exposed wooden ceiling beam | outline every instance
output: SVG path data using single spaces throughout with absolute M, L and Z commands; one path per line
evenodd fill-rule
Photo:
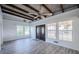
M 14 12 L 18 14 L 22 15 L 26 17 L 32 18 L 32 19 L 34 18 L 27 15 L 21 13 L 13 10 L 5 7 L 3 6 L 1 6 L 1 8 L 9 11 Z
M 63 9 L 66 10 L 70 8 L 77 7 L 77 5 L 72 5 L 74 6 L 70 6 L 66 8 Z M 54 12 L 60 12 L 62 10 L 57 10 Z M 65 11 L 64 10 L 64 12 L 65 12 Z
M 12 4 L 5 4 L 7 5 L 19 10 L 26 13 L 30 13 L 28 11 L 18 7 Z M 36 16 L 34 15 L 32 14 L 32 16 Z
M 5 4 L 7 5 L 19 10 L 20 10 L 26 13 L 30 13 L 29 12 L 23 9 L 16 6 L 12 4 Z
M 11 13 L 18 15 L 19 15 L 28 19 L 33 19 L 31 18 L 27 17 L 17 13 L 10 11 L 3 9 L 1 10 Z
M 22 11 L 26 13 L 30 13 L 29 12 L 23 9 L 16 6 L 12 4 L 5 4 L 7 5 L 14 8 Z M 31 15 L 35 17 L 37 16 L 33 14 L 32 14 Z M 33 10 L 34 8 L 30 6 Z M 36 10 L 35 9 L 35 11 L 36 11 Z
M 39 11 L 33 7 L 27 4 L 22 4 L 25 6 L 33 10 L 38 13 L 39 13 Z
M 22 4 L 25 6 L 33 10 L 39 14 L 40 16 L 39 10 L 36 9 L 30 5 L 26 4 Z M 38 18 L 41 19 L 41 17 Z M 34 15 L 33 13 L 32 15 Z M 36 18 L 36 15 L 35 16 Z
M 26 17 L 24 17 L 20 15 L 14 14 L 14 13 L 3 10 L 2 11 L 2 12 L 13 15 L 19 17 L 30 20 L 33 20 L 31 19 L 30 19 Z
M 77 4 L 78 9 L 79 8 L 79 4 Z
M 64 12 L 63 4 L 60 4 L 60 9 L 61 7 L 62 12 Z
M 51 13 L 53 14 L 53 12 L 44 4 L 41 5 Z

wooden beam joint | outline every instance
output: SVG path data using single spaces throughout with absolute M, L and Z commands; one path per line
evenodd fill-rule
M 60 9 L 61 7 L 62 12 L 64 12 L 63 4 L 60 4 Z
M 51 13 L 53 14 L 51 15 L 55 14 L 44 4 L 42 4 L 43 7 Z

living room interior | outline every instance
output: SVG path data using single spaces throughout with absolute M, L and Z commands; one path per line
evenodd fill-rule
M 0 54 L 79 54 L 79 26 L 78 28 L 79 22 L 79 4 L 0 4 Z

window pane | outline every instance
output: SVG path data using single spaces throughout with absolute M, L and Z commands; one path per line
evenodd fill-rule
M 48 38 L 55 39 L 56 39 L 56 31 L 48 31 Z
M 59 22 L 59 40 L 60 40 L 72 41 L 72 21 L 66 21 L 62 22 Z
M 50 30 L 56 30 L 56 23 L 52 23 L 54 24 L 48 24 L 47 26 L 49 31 Z
M 72 31 L 63 31 L 63 40 L 70 41 L 72 41 Z
M 47 25 L 48 33 L 48 38 L 55 39 L 56 39 L 56 23 L 51 23 L 53 24 L 49 24 Z
M 23 26 L 17 26 L 17 33 L 18 37 L 19 35 L 23 35 Z
M 29 26 L 23 26 L 19 25 L 18 27 L 17 25 L 17 35 L 19 36 L 26 35 L 24 36 L 29 36 L 29 32 L 30 34 L 29 30 Z
M 72 30 L 72 21 L 65 21 L 63 22 L 59 22 L 59 30 Z
M 29 26 L 25 26 L 25 35 L 27 35 L 28 37 L 29 33 Z

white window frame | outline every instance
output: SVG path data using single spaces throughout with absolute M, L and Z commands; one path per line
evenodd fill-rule
M 55 22 L 56 23 L 56 40 L 61 40 L 59 39 L 59 32 L 60 30 L 59 30 L 59 22 Z M 50 38 L 48 37 L 48 32 L 49 30 L 48 30 L 48 25 L 47 25 L 47 37 L 48 39 L 53 39 L 53 38 Z M 64 40 L 63 38 L 62 41 L 71 41 L 73 40 L 71 36 L 71 40 Z M 67 20 L 67 21 L 72 21 L 72 24 L 73 24 L 73 21 L 72 20 Z M 73 34 L 73 27 L 71 31 L 72 31 Z M 60 22 L 64 22 L 64 21 L 60 21 Z M 69 30 L 66 30 L 66 31 L 69 31 Z M 63 32 L 64 30 L 62 30 Z M 53 23 L 50 23 L 53 24 Z M 72 26 L 74 26 L 72 25 Z M 72 35 L 71 35 L 72 36 Z
M 19 26 L 23 26 L 23 34 L 20 34 L 18 35 L 16 32 L 17 36 L 28 36 L 30 35 L 30 28 L 28 25 L 24 26 L 26 25 L 17 25 L 17 27 Z M 26 29 L 25 31 L 25 27 L 27 27 L 28 26 L 29 27 L 29 31 L 28 29 L 29 34 L 27 35 L 25 33 Z M 18 28 L 16 28 L 16 29 L 17 29 Z M 17 30 L 17 32 L 18 32 L 18 31 Z

